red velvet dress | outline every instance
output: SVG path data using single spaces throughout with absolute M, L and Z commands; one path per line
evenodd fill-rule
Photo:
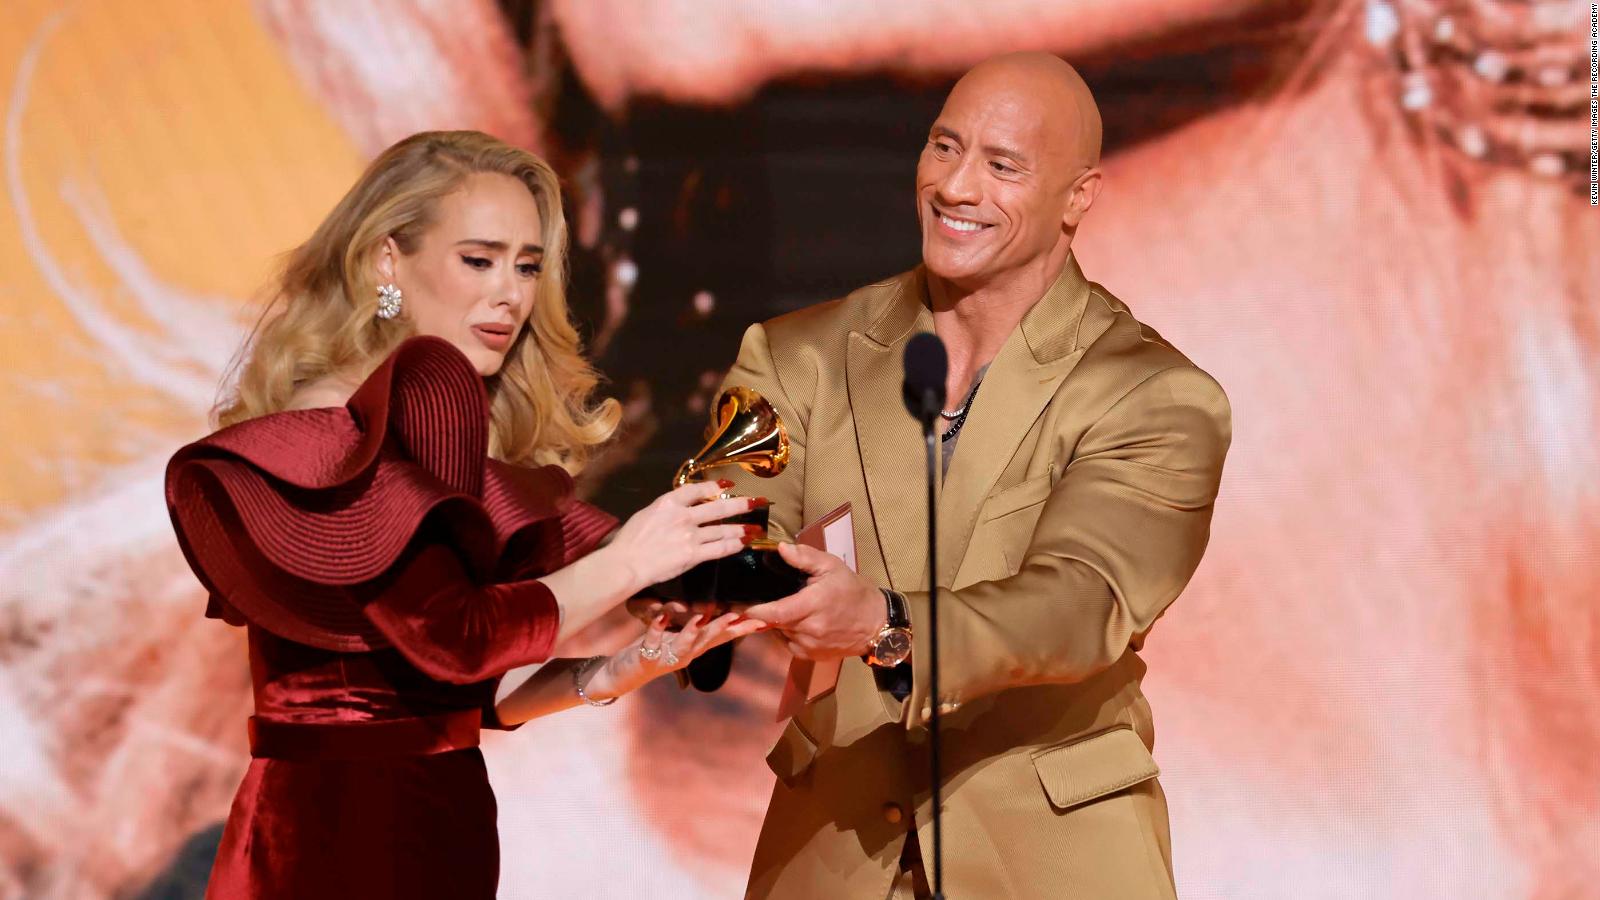
M 248 628 L 256 714 L 248 721 L 252 761 L 237 793 L 212 873 L 208 898 L 486 898 L 495 896 L 499 856 L 495 803 L 478 746 L 480 727 L 499 727 L 492 709 L 498 678 L 508 669 L 547 658 L 559 624 L 555 599 L 537 578 L 590 551 L 615 524 L 614 518 L 572 499 L 572 478 L 557 466 L 527 470 L 488 459 L 487 401 L 481 379 L 457 349 L 442 340 L 421 337 L 404 343 L 359 389 L 345 407 L 279 413 L 236 425 L 179 450 L 167 468 L 168 507 L 186 559 L 211 594 L 207 614 Z

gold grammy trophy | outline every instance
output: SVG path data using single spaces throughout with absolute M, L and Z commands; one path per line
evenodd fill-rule
M 628 602 L 630 612 L 648 622 L 652 610 L 660 601 L 676 601 L 688 610 L 674 615 L 673 627 L 679 627 L 701 613 L 711 618 L 742 607 L 787 597 L 805 585 L 807 574 L 788 565 L 777 552 L 778 543 L 765 536 L 770 509 L 760 508 L 721 520 L 729 524 L 752 524 L 761 527 L 763 536 L 732 556 L 697 565 L 678 577 L 650 587 Z M 785 427 L 771 404 L 752 389 L 734 386 L 722 391 L 713 408 L 704 447 L 681 465 L 674 479 L 674 487 L 702 479 L 719 468 L 735 466 L 760 477 L 772 477 L 782 472 L 789 460 L 789 443 Z

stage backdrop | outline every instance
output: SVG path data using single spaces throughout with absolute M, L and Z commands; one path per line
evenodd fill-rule
M 207 429 L 207 411 L 277 258 L 305 236 L 376 151 L 416 129 L 480 127 L 549 156 L 566 178 L 574 227 L 574 299 L 597 360 L 629 411 L 626 436 L 582 481 L 587 496 L 624 515 L 661 490 L 702 427 L 707 400 L 747 325 L 914 265 L 913 165 L 944 91 L 965 66 L 1004 49 L 1051 49 L 1080 64 L 1106 114 L 1106 185 L 1076 244 L 1082 267 L 1220 380 L 1234 402 L 1235 434 L 1206 561 L 1144 651 L 1184 898 L 1584 898 L 1600 890 L 1600 221 L 1588 203 L 1588 4 L 1203 0 L 922 0 L 882 3 L 525 0 L 6 1 L 0 12 L 0 897 L 197 897 L 245 757 L 249 686 L 241 632 L 202 618 L 203 598 L 174 545 L 159 489 L 164 460 Z M 579 709 L 485 741 L 501 815 L 505 897 L 737 897 L 772 779 L 763 764 L 784 660 L 771 642 L 747 641 L 728 689 L 707 698 L 660 683 L 606 710 Z M 630 623 L 613 617 L 566 649 L 575 653 L 628 639 Z

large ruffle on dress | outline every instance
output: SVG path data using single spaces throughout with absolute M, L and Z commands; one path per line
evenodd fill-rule
M 178 540 L 192 569 L 211 594 L 206 614 L 247 628 L 256 713 L 248 722 L 252 760 L 231 809 L 207 897 L 322 898 L 487 898 L 495 896 L 499 857 L 495 803 L 478 746 L 480 727 L 500 727 L 492 711 L 498 677 L 510 668 L 546 659 L 560 624 L 555 599 L 536 579 L 591 551 L 616 524 L 614 518 L 572 498 L 572 478 L 557 465 L 527 470 L 488 459 L 488 407 L 483 381 L 460 351 L 441 339 L 407 340 L 342 407 L 284 412 L 237 424 L 179 450 L 168 465 L 165 493 Z

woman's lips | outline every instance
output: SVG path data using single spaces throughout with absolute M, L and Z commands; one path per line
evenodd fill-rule
M 514 332 L 513 326 L 497 324 L 482 324 L 472 326 L 471 330 L 486 347 L 497 352 L 502 352 L 508 349 L 513 340 Z

